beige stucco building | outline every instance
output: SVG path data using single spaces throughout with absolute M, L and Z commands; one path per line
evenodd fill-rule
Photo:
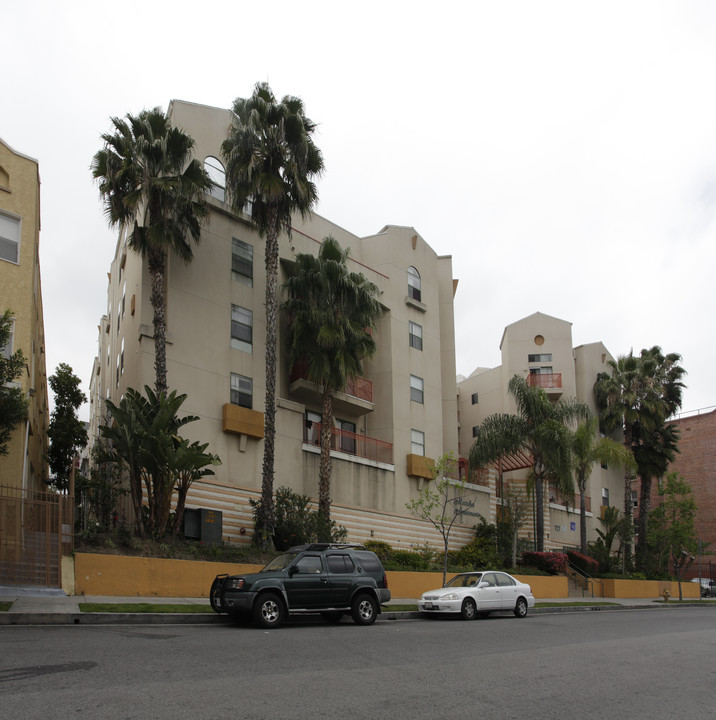
M 495 413 L 516 413 L 516 403 L 508 391 L 508 383 L 514 375 L 525 377 L 529 383 L 542 388 L 553 401 L 573 397 L 586 403 L 596 416 L 597 410 L 593 389 L 597 374 L 608 370 L 607 360 L 614 359 L 600 341 L 572 348 L 572 323 L 538 312 L 505 327 L 500 346 L 503 364 L 494 368 L 478 368 L 468 377 L 459 381 L 459 411 L 460 415 L 459 446 L 462 454 L 468 455 L 477 429 L 485 418 Z M 546 550 L 579 546 L 579 508 L 567 503 L 559 497 L 554 487 L 545 490 L 544 521 Z M 610 504 L 620 506 L 624 490 L 624 471 L 620 468 L 605 468 L 595 464 L 587 488 L 587 540 L 595 539 L 602 507 Z M 483 479 L 484 488 L 481 512 L 492 521 L 498 516 L 501 504 L 499 482 L 496 471 L 492 470 Z M 503 479 L 516 488 L 524 488 L 528 471 L 524 469 L 503 472 Z M 533 542 L 535 534 L 534 512 L 520 534 Z
M 0 352 L 11 353 L 22 350 L 27 361 L 22 376 L 17 380 L 29 400 L 29 413 L 27 421 L 17 426 L 10 441 L 7 455 L 0 455 L 0 485 L 27 490 L 46 490 L 43 482 L 48 476 L 45 457 L 47 448 L 47 429 L 49 423 L 44 328 L 39 255 L 40 212 L 40 184 L 38 162 L 14 150 L 0 138 L 0 312 L 10 309 L 15 314 L 10 342 Z
M 382 539 L 399 548 L 427 541 L 437 546 L 440 539 L 433 527 L 410 516 L 405 507 L 430 475 L 428 460 L 458 451 L 457 402 L 453 300 L 457 285 L 450 256 L 438 256 L 414 228 L 387 226 L 369 237 L 359 237 L 315 214 L 310 220 L 294 219 L 292 237 L 280 236 L 279 285 L 298 253 L 317 253 L 320 241 L 329 234 L 350 251 L 349 265 L 380 287 L 383 313 L 377 325 L 377 353 L 365 364 L 366 376 L 336 397 L 332 484 L 333 518 L 348 529 L 350 540 Z M 264 243 L 250 224 L 248 215 L 233 213 L 220 186 L 209 197 L 211 212 L 189 266 L 170 256 L 167 275 L 167 362 L 169 387 L 189 395 L 180 413 L 197 415 L 201 420 L 184 428 L 189 438 L 209 442 L 209 449 L 222 459 L 215 476 L 194 484 L 187 507 L 221 510 L 224 540 L 249 541 L 253 527 L 250 499 L 259 497 L 263 449 L 265 296 Z M 90 437 L 97 437 L 99 423 L 106 421 L 105 398 L 117 402 L 126 389 L 155 385 L 149 274 L 143 258 L 127 247 L 126 234 L 120 234 L 109 275 L 107 311 L 99 325 L 99 346 L 92 373 Z M 277 391 L 275 487 L 287 486 L 316 500 L 318 481 L 318 431 L 321 403 L 320 390 L 289 369 L 284 348 L 286 329 L 284 320 L 279 329 Z M 171 122 L 195 138 L 195 153 L 222 183 L 221 144 L 228 134 L 232 114 L 227 110 L 173 100 L 168 111 Z M 460 546 L 471 538 L 475 518 L 466 516 L 463 526 L 454 531 L 452 544 Z

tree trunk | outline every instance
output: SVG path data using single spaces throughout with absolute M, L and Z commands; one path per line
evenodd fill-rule
M 331 503 L 330 490 L 331 475 L 332 467 L 330 453 L 333 422 L 332 409 L 332 390 L 324 385 L 322 408 L 322 417 L 320 438 L 321 456 L 320 454 L 318 515 L 319 520 L 318 537 L 318 542 L 331 542 L 330 523 L 331 525 L 330 512 Z
M 543 483 L 545 472 L 545 467 L 543 462 L 539 460 L 534 464 L 535 486 L 536 522 L 536 531 L 537 551 L 540 552 L 544 551 L 544 487 Z
M 259 546 L 265 549 L 273 549 L 273 536 L 275 529 L 275 510 L 273 493 L 274 475 L 275 435 L 277 352 L 278 272 L 278 218 L 276 209 L 271 209 L 265 247 L 266 290 L 265 295 L 266 320 L 265 363 L 266 383 L 264 417 L 264 451 L 262 473 L 261 518 L 264 526 L 260 530 Z
M 148 265 L 151 278 L 151 291 L 150 300 L 153 310 L 153 326 L 155 357 L 155 390 L 157 394 L 166 393 L 167 387 L 166 346 L 166 296 L 165 289 L 166 253 L 163 249 L 153 248 L 148 252 Z
M 638 569 L 645 573 L 648 560 L 648 515 L 650 508 L 651 489 L 652 481 L 651 477 L 646 477 L 642 476 L 641 479 L 639 510 L 637 521 L 638 537 L 638 544 L 636 550 Z
M 578 481 L 580 498 L 580 553 L 587 555 L 587 538 L 586 517 L 585 480 L 582 476 Z
M 633 510 L 631 492 L 632 482 L 631 471 L 625 469 L 624 483 L 625 481 L 624 494 L 624 517 L 631 520 L 633 515 Z M 633 430 L 632 426 L 627 424 L 624 429 L 624 446 L 631 452 L 633 452 Z M 622 569 L 625 570 L 627 564 L 631 559 L 631 554 L 632 548 L 630 543 L 625 543 L 623 547 Z

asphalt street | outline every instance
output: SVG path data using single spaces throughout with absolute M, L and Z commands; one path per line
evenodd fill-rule
M 483 717 L 488 718 L 661 718 L 709 716 L 713 703 L 715 628 L 713 608 L 684 607 L 646 610 L 531 615 L 522 621 L 506 614 L 472 622 L 444 618 L 378 623 L 365 629 L 345 620 L 334 627 L 312 619 L 269 631 L 238 625 L 86 626 L 4 626 L 0 628 L 0 717 L 26 720 L 54 718 L 169 719 L 239 716 L 253 718 L 411 718 Z

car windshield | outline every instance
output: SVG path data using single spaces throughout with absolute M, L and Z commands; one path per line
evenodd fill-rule
M 275 558 L 266 565 L 260 572 L 265 572 L 281 570 L 285 569 L 296 557 L 298 553 L 285 553 Z
M 481 578 L 481 574 L 461 574 L 456 576 L 446 583 L 445 587 L 468 587 L 477 586 Z

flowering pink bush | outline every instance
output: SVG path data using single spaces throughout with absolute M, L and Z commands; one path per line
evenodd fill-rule
M 534 567 L 554 575 L 566 572 L 567 564 L 567 555 L 562 553 L 525 551 L 522 555 L 522 564 Z
M 567 553 L 568 558 L 572 565 L 592 576 L 596 575 L 599 569 L 599 563 L 595 559 L 573 550 L 568 550 Z

